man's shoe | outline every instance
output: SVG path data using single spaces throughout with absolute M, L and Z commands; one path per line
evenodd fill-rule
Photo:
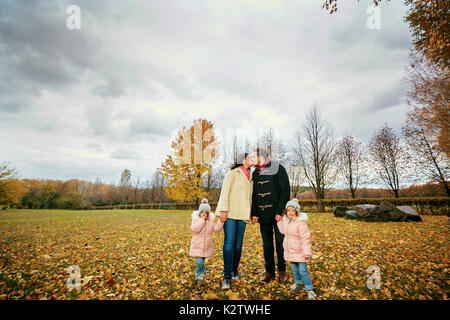
M 232 279 L 235 280 L 239 280 L 241 276 L 238 272 L 232 272 Z
M 283 283 L 287 282 L 288 278 L 288 276 L 286 272 L 284 271 L 280 271 L 279 274 L 279 283 Z
M 231 283 L 230 279 L 224 279 L 222 283 L 222 289 L 225 290 L 230 289 Z
M 266 282 L 267 283 L 271 281 L 273 277 L 271 273 L 265 272 L 263 276 L 260 279 L 260 281 Z

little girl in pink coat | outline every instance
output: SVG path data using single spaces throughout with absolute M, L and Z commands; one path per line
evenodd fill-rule
M 291 266 L 294 274 L 295 282 L 291 288 L 290 293 L 298 293 L 303 282 L 308 295 L 308 299 L 312 300 L 316 298 L 306 263 L 310 261 L 312 253 L 310 238 L 310 231 L 308 227 L 308 217 L 305 213 L 300 212 L 300 206 L 297 199 L 294 199 L 286 203 L 287 214 L 281 218 L 282 217 L 277 216 L 277 225 L 281 233 L 284 234 L 284 240 L 283 244 L 285 261 L 291 262 Z
M 203 199 L 198 211 L 194 211 L 192 214 L 191 230 L 193 231 L 194 235 L 191 241 L 189 256 L 195 257 L 196 263 L 196 279 L 199 284 L 203 284 L 206 272 L 206 270 L 204 262 L 206 257 L 210 257 L 214 255 L 214 244 L 212 234 L 213 232 L 217 232 L 223 229 L 223 223 L 219 220 L 214 223 L 215 215 L 211 213 L 211 209 L 206 199 Z

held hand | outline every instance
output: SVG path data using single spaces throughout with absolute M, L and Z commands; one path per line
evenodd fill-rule
M 307 255 L 309 256 L 305 256 L 305 260 L 306 262 L 310 262 L 311 260 L 311 256 Z
M 281 221 L 282 217 L 281 215 L 277 214 L 276 215 L 275 219 L 277 222 Z
M 228 212 L 226 211 L 221 211 L 220 214 L 220 218 L 219 218 L 222 223 L 224 223 L 227 219 Z
M 258 217 L 257 216 L 253 216 L 252 219 L 252 224 L 258 223 Z

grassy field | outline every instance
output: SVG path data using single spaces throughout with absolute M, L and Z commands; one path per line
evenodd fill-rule
M 188 254 L 192 234 L 190 230 L 190 211 L 126 210 L 102 211 L 15 210 L 0 211 L 0 299 L 306 299 L 305 291 L 295 295 L 288 294 L 293 281 L 292 270 L 288 267 L 290 279 L 289 283 L 281 285 L 276 282 L 265 284 L 257 280 L 264 271 L 262 244 L 258 225 L 248 225 L 245 235 L 241 266 L 242 279 L 232 282 L 232 290 L 222 291 L 220 287 L 223 267 L 221 251 L 224 232 L 214 234 L 216 246 L 215 256 L 206 260 L 207 280 L 203 287 L 199 287 L 194 283 L 195 262 Z M 312 234 L 313 259 L 309 266 L 312 281 L 319 299 L 446 299 L 450 288 L 449 263 L 449 229 L 448 218 L 444 216 L 422 216 L 424 223 L 370 223 L 334 218 L 331 213 L 311 213 L 309 223 Z M 68 290 L 66 283 L 69 276 L 64 269 L 72 265 L 80 266 L 82 282 L 81 290 Z M 377 265 L 381 271 L 381 288 L 369 290 L 365 284 L 369 276 L 365 270 L 371 265 Z

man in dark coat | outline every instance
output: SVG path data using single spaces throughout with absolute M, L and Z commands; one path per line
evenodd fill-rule
M 268 157 L 267 151 L 261 147 L 257 147 L 255 151 L 258 163 L 252 175 L 252 178 L 254 182 L 252 200 L 252 223 L 259 223 L 262 238 L 265 264 L 265 273 L 260 279 L 261 281 L 268 282 L 275 278 L 274 245 L 273 246 L 274 234 L 275 238 L 277 257 L 277 264 L 279 275 L 279 282 L 283 283 L 287 281 L 288 277 L 286 273 L 286 264 L 284 258 L 283 242 L 284 237 L 279 230 L 275 219 L 276 215 L 282 215 L 286 204 L 290 198 L 290 185 L 288 176 L 286 170 L 278 161 L 272 160 Z

